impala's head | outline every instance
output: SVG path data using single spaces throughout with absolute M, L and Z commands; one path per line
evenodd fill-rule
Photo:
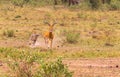
M 53 28 L 55 24 L 58 24 L 55 22 L 51 25 L 50 23 L 46 22 L 44 23 L 47 24 L 49 27 L 49 31 L 52 32 L 53 32 Z

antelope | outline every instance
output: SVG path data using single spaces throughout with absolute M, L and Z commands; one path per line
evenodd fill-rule
M 53 38 L 54 38 L 53 29 L 54 25 L 58 23 L 53 23 L 52 25 L 47 22 L 44 23 L 47 24 L 49 27 L 48 31 L 44 32 L 43 36 L 45 41 L 45 45 L 49 46 L 48 47 L 48 48 L 52 48 Z

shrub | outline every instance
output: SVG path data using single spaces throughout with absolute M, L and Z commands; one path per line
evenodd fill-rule
M 17 60 L 17 61 L 11 59 L 8 63 L 7 63 L 11 70 L 11 72 L 13 72 L 15 77 L 72 77 L 72 72 L 69 71 L 67 67 L 63 64 L 61 59 L 59 59 L 56 61 L 50 62 L 46 62 L 42 60 L 40 60 L 40 65 L 37 63 L 36 64 L 37 66 L 35 66 L 33 62 L 21 61 Z M 40 66 L 39 68 L 38 66 L 38 64 Z M 35 70 L 37 71 L 34 71 Z
M 104 4 L 99 8 L 104 11 L 110 10 L 111 7 L 110 4 L 106 3 Z
M 70 32 L 66 32 L 65 37 L 66 35 L 66 40 L 67 42 L 73 44 L 71 43 L 76 43 L 78 41 L 79 37 L 80 34 L 78 33 Z
M 53 5 L 54 1 L 53 3 L 54 0 L 29 0 L 29 2 L 28 3 L 33 6 L 44 6 L 49 5 Z
M 68 68 L 62 63 L 61 59 L 56 60 L 58 61 L 52 62 L 44 62 L 42 61 L 39 69 L 34 77 L 72 77 L 72 72 L 69 72 Z
M 16 15 L 15 18 L 21 18 L 21 16 L 20 15 Z
M 21 62 L 11 61 L 13 62 L 8 62 L 8 65 L 12 71 L 13 73 L 14 71 L 15 77 L 32 77 L 33 76 L 31 66 L 32 68 L 32 64 L 29 64 L 25 62 Z
M 83 10 L 87 10 L 91 9 L 90 5 L 91 7 L 91 3 L 88 1 L 86 0 L 84 1 L 79 4 L 79 8 Z
M 111 0 L 106 0 L 106 3 L 110 4 Z
M 87 15 L 83 13 L 77 13 L 77 17 L 83 19 L 87 19 Z
M 7 30 L 3 32 L 3 36 L 4 35 L 8 37 L 14 37 L 15 35 L 15 34 L 14 30 Z
M 102 4 L 101 0 L 89 0 L 90 4 L 91 4 L 91 8 L 94 9 L 98 9 L 101 5 Z
M 11 1 L 13 5 L 23 7 L 24 3 L 25 5 L 25 0 L 11 0 Z
M 120 8 L 120 0 L 111 0 L 111 4 L 110 2 L 111 8 L 113 10 L 119 10 Z

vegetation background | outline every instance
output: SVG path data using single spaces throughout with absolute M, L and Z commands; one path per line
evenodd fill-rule
M 111 73 L 106 70 L 99 74 L 99 75 L 96 73 L 92 76 L 91 73 L 81 72 L 83 70 L 71 70 L 69 66 L 68 68 L 63 61 L 63 60 L 82 59 L 95 59 L 103 58 L 101 59 L 110 58 L 115 58 L 115 59 L 120 57 L 120 22 L 120 0 L 0 0 L 0 77 L 73 77 L 100 77 L 106 76 L 105 72 L 106 73 Z M 46 49 L 46 48 L 43 43 L 43 40 L 42 33 L 47 30 L 48 26 L 44 24 L 44 21 L 49 21 L 51 24 L 55 19 L 57 22 L 54 33 L 55 37 L 54 41 L 54 45 L 52 50 Z M 40 34 L 41 35 L 38 40 L 42 45 L 39 47 L 34 48 L 30 48 L 28 45 L 28 40 L 30 36 L 34 31 Z M 71 68 L 83 69 L 82 68 L 75 66 Z M 117 77 L 114 73 L 112 77 Z M 75 62 L 72 62 L 67 65 L 69 65 Z M 97 70 L 101 72 L 100 68 Z M 95 69 L 94 72 L 95 72 L 97 71 Z

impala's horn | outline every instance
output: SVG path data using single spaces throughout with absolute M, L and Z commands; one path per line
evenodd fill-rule
M 44 23 L 50 26 L 50 23 L 48 21 L 44 21 Z
M 57 22 L 55 20 L 54 23 L 51 25 L 53 26 L 57 24 Z

